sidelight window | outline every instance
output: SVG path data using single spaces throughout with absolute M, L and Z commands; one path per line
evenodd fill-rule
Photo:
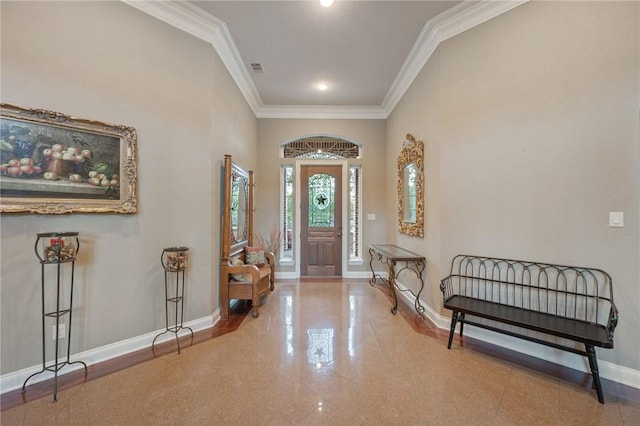
M 361 166 L 350 166 L 349 171 L 349 256 L 349 260 L 362 260 L 361 249 L 361 228 L 360 224 L 361 208 Z
M 294 170 L 293 165 L 283 165 L 281 168 L 281 189 L 282 187 L 281 199 L 282 212 L 281 221 L 282 237 L 280 258 L 284 260 L 293 260 L 293 219 L 294 215 L 293 208 L 293 201 L 294 185 L 293 172 Z

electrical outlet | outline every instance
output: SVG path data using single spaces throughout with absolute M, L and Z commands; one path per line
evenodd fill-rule
M 58 339 L 62 339 L 66 338 L 66 325 L 67 324 L 63 323 L 58 325 Z M 52 340 L 56 340 L 56 327 L 54 324 L 52 327 Z

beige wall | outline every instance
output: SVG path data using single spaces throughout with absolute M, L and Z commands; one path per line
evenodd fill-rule
M 74 354 L 149 333 L 164 327 L 164 276 L 159 261 L 163 246 L 184 245 L 191 249 L 191 266 L 187 275 L 185 321 L 208 317 L 218 309 L 219 204 L 220 170 L 225 152 L 252 168 L 256 163 L 257 120 L 211 46 L 120 2 L 1 2 L 2 66 L 2 102 L 63 112 L 74 116 L 132 126 L 138 130 L 139 155 L 139 213 L 135 215 L 99 215 L 77 214 L 65 216 L 22 215 L 1 217 L 1 306 L 2 374 L 41 363 L 40 287 L 39 266 L 32 250 L 36 232 L 80 231 L 81 248 L 77 263 L 72 342 Z
M 256 173 L 257 186 L 256 199 L 258 205 L 256 217 L 256 232 L 267 233 L 273 224 L 279 223 L 279 176 L 281 164 L 294 164 L 290 159 L 279 159 L 279 153 L 281 144 L 306 136 L 320 134 L 341 137 L 362 145 L 363 153 L 362 159 L 349 159 L 349 165 L 362 165 L 362 211 L 364 215 L 362 225 L 363 259 L 368 259 L 367 244 L 385 241 L 385 230 L 394 219 L 387 216 L 384 204 L 384 194 L 387 190 L 385 176 L 381 171 L 386 167 L 384 159 L 386 126 L 386 120 L 316 120 L 294 119 L 258 119 L 259 142 L 258 147 L 259 162 Z M 368 263 L 360 265 L 343 265 L 343 272 L 368 271 Z M 281 267 L 281 271 L 294 272 L 294 265 Z M 366 220 L 367 213 L 376 214 L 376 220 Z
M 426 142 L 427 228 L 424 241 L 396 235 L 396 241 L 428 256 L 428 304 L 437 311 L 442 309 L 437 280 L 447 274 L 451 258 L 458 253 L 476 254 L 590 266 L 605 269 L 614 279 L 614 295 L 621 315 L 613 350 L 599 350 L 599 358 L 636 370 L 640 369 L 640 350 L 638 334 L 640 327 L 639 212 L 640 176 L 639 97 L 640 89 L 639 2 L 530 2 L 441 44 L 388 120 L 387 178 L 392 179 L 394 162 L 406 131 Z M 608 227 L 609 211 L 624 211 L 625 228 Z M 387 192 L 388 215 L 392 214 L 395 193 Z

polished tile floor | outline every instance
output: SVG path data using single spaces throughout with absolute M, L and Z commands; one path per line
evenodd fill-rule
M 363 280 L 278 282 L 276 291 L 269 296 L 257 319 L 247 316 L 236 331 L 184 348 L 179 356 L 175 351 L 114 373 L 59 391 L 57 404 L 48 396 L 1 411 L 1 425 L 297 425 L 387 425 L 514 425 L 518 424 L 581 425 L 589 424 L 640 425 L 640 401 L 606 393 L 607 404 L 599 404 L 588 384 L 563 379 L 488 355 L 456 342 L 450 351 L 446 349 L 446 341 L 436 333 L 417 333 L 409 306 L 403 309 L 405 314 L 391 315 L 389 299 L 380 288 L 372 288 Z

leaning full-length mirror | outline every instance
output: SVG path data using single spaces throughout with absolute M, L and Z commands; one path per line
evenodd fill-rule
M 248 240 L 247 230 L 248 216 L 248 176 L 246 172 L 233 163 L 231 186 L 231 200 L 230 204 L 231 212 L 231 234 L 232 244 L 234 244 Z
M 411 134 L 407 134 L 402 151 L 398 158 L 398 182 L 397 186 L 398 202 L 398 231 L 408 235 L 420 237 L 424 237 L 424 198 L 423 183 L 424 179 L 423 160 L 424 145 L 422 141 L 417 141 Z

